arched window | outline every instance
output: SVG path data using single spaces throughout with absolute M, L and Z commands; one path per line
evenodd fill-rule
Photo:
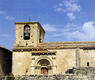
M 24 40 L 30 40 L 30 26 L 29 25 L 25 25 L 24 28 Z

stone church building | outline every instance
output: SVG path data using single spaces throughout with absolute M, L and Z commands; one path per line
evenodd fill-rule
M 95 67 L 95 42 L 44 42 L 45 31 L 39 22 L 17 22 L 15 23 L 16 25 L 15 42 L 13 49 L 12 66 L 12 73 L 15 75 L 37 75 L 46 74 L 50 75 L 57 74 L 64 74 L 70 69 L 76 68 L 78 69 L 82 67 Z

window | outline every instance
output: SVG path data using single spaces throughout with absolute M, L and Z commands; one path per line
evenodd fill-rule
M 29 25 L 25 25 L 24 28 L 24 40 L 30 40 L 30 26 Z
M 89 67 L 89 62 L 87 62 L 87 67 Z

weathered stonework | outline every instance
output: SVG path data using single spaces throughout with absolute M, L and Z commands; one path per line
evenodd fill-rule
M 12 58 L 13 63 L 12 67 L 12 71 L 15 76 L 18 75 L 37 75 L 46 74 L 50 75 L 59 74 L 64 74 L 70 69 L 75 68 L 79 69 L 81 67 L 95 67 L 95 42 L 44 42 L 44 36 L 45 32 L 41 26 L 39 22 L 17 22 L 16 25 L 16 35 L 15 42 L 13 50 L 13 60 Z M 30 27 L 30 39 L 28 40 L 24 40 L 24 29 L 25 25 L 29 25 Z

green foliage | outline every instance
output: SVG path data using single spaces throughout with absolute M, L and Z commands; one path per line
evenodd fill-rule
M 11 73 L 8 75 L 6 75 L 6 79 L 9 80 L 14 80 L 15 79 L 13 74 Z

